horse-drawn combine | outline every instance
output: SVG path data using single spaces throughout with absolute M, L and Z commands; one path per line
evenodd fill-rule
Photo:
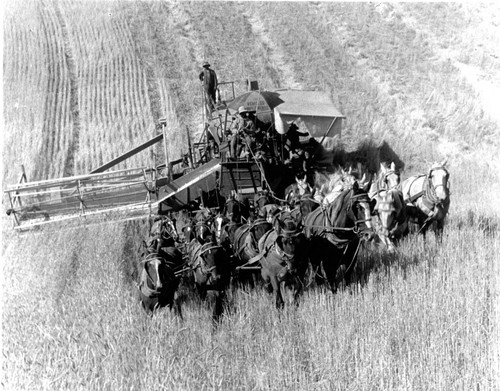
M 192 275 L 202 297 L 209 289 L 218 293 L 214 319 L 220 315 L 225 292 L 231 277 L 253 282 L 256 271 L 276 293 L 276 306 L 283 306 L 282 286 L 288 285 L 293 288 L 296 303 L 303 288 L 306 271 L 321 276 L 335 292 L 340 282 L 348 282 L 351 278 L 361 243 L 374 237 L 374 229 L 382 244 L 394 251 L 394 241 L 407 233 L 408 217 L 414 217 L 425 231 L 434 220 L 441 222 L 449 207 L 448 174 L 444 163 L 432 167 L 428 174 L 410 178 L 402 184 L 395 166 L 381 165 L 380 171 L 367 177 L 333 169 L 331 156 L 323 146 L 324 140 L 341 134 L 343 116 L 325 93 L 314 91 L 279 90 L 274 91 L 251 90 L 241 95 L 222 100 L 213 105 L 203 104 L 203 131 L 199 142 L 189 145 L 189 153 L 177 161 L 168 161 L 157 167 L 110 171 L 114 166 L 133 155 L 167 139 L 165 121 L 160 121 L 161 133 L 137 147 L 85 175 L 29 183 L 24 173 L 19 183 L 8 187 L 5 191 L 15 230 L 24 230 L 47 224 L 106 213 L 124 219 L 151 217 L 152 229 L 146 236 L 138 286 L 145 309 L 149 312 L 159 306 L 170 305 L 180 312 L 175 295 L 180 275 L 187 272 Z M 175 224 L 175 218 L 181 210 L 187 216 L 179 228 Z

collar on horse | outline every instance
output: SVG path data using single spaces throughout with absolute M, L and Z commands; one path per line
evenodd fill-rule
M 408 202 L 415 206 L 415 202 L 421 197 L 424 209 L 423 211 L 429 216 L 434 215 L 436 206 L 442 206 L 443 201 L 438 198 L 436 194 L 436 187 L 433 186 L 431 178 L 432 171 L 438 169 L 443 169 L 448 175 L 448 172 L 445 167 L 436 167 L 431 169 L 427 175 L 423 174 L 414 176 L 412 181 L 408 187 L 407 195 L 408 197 Z M 425 176 L 422 190 L 414 195 L 410 196 L 411 187 L 416 181 Z M 445 185 L 440 184 L 437 187 Z
M 211 250 L 218 249 L 222 248 L 222 246 L 210 242 L 204 244 L 197 248 L 193 257 L 195 262 L 191 266 L 193 270 L 199 267 L 204 274 L 208 274 L 212 272 L 217 266 L 208 267 L 205 263 L 204 258 L 201 256 L 206 252 Z

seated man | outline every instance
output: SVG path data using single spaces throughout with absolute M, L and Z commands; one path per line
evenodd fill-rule
M 300 137 L 308 136 L 308 133 L 299 132 L 296 124 L 292 122 L 286 134 L 286 139 L 284 147 L 285 153 L 285 164 L 291 166 L 294 171 L 297 172 L 305 171 L 307 173 L 308 169 L 306 149 L 305 148 L 300 141 Z
M 235 121 L 231 124 L 231 130 L 230 155 L 233 160 L 239 158 L 243 150 L 244 146 L 251 148 L 254 143 L 254 139 L 256 131 L 255 125 L 253 121 L 249 118 L 248 114 L 248 110 L 242 105 L 238 110 L 238 116 Z

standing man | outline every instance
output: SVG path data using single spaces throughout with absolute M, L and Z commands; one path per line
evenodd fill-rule
M 203 69 L 199 75 L 199 78 L 202 84 L 205 94 L 207 104 L 211 111 L 215 109 L 216 95 L 216 91 L 218 83 L 217 78 L 215 71 L 210 68 L 210 64 L 206 61 L 202 65 Z

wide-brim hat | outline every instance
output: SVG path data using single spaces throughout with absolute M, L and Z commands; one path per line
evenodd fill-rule
M 238 109 L 238 113 L 240 114 L 248 112 L 249 110 L 243 106 L 240 106 Z
M 202 65 L 202 67 L 210 66 L 210 63 L 208 61 L 204 61 Z

